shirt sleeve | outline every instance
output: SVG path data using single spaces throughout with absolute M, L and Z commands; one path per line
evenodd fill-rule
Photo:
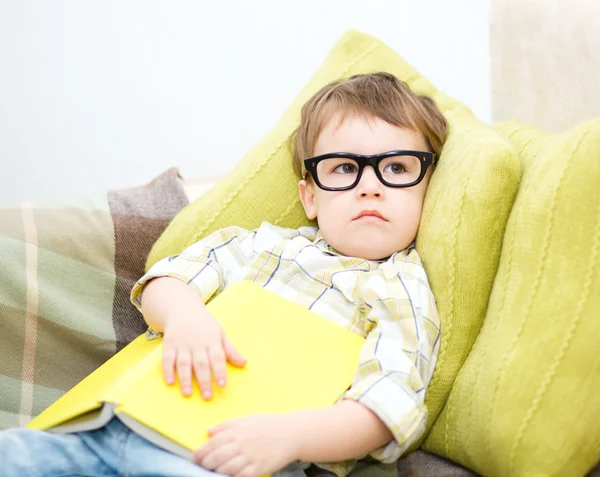
M 131 293 L 131 301 L 141 312 L 141 295 L 145 286 L 151 279 L 159 277 L 171 277 L 179 279 L 192 287 L 205 303 L 226 287 L 231 277 L 249 261 L 254 253 L 254 239 L 256 232 L 237 227 L 229 227 L 217 231 L 187 248 L 180 254 L 164 258 L 155 264 L 134 286 Z
M 425 391 L 434 369 L 440 338 L 440 325 L 434 298 L 415 251 L 409 261 L 394 266 L 394 274 L 390 273 L 390 266 L 379 275 L 371 276 L 363 286 L 362 295 L 367 309 L 365 323 L 366 340 L 361 350 L 357 372 L 352 386 L 342 397 L 360 402 L 376 414 L 393 434 L 393 441 L 369 454 L 375 459 L 389 463 L 396 461 L 425 430 L 427 411 L 424 403 Z

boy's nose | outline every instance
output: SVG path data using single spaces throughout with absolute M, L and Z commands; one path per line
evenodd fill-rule
M 380 197 L 382 193 L 383 185 L 378 178 L 372 166 L 366 166 L 363 171 L 361 178 L 357 186 L 357 190 L 358 194 L 362 197 L 369 196 Z

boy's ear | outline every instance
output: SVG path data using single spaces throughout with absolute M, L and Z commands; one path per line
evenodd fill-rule
M 315 200 L 314 188 L 315 186 L 312 181 L 308 182 L 305 180 L 301 180 L 298 184 L 300 200 L 304 208 L 306 215 L 309 220 L 315 219 L 317 215 Z

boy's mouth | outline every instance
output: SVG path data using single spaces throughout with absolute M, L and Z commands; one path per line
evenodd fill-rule
M 358 219 L 366 220 L 387 221 L 378 211 L 372 209 L 368 209 L 360 212 L 353 220 L 360 220 Z

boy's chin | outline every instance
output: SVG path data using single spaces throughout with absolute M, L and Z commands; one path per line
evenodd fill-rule
M 337 249 L 341 253 L 347 256 L 351 256 L 368 260 L 381 260 L 389 258 L 391 255 L 408 247 L 410 243 L 405 246 L 388 244 L 383 244 L 375 242 L 365 242 L 367 243 L 353 244 L 347 244 L 347 245 Z
M 387 259 L 395 253 L 403 250 L 409 247 L 414 240 L 413 234 L 401 233 L 406 231 L 399 230 L 368 227 L 362 227 L 341 230 L 333 230 L 321 229 L 324 239 L 338 252 L 346 256 L 356 257 L 368 260 L 380 260 Z

